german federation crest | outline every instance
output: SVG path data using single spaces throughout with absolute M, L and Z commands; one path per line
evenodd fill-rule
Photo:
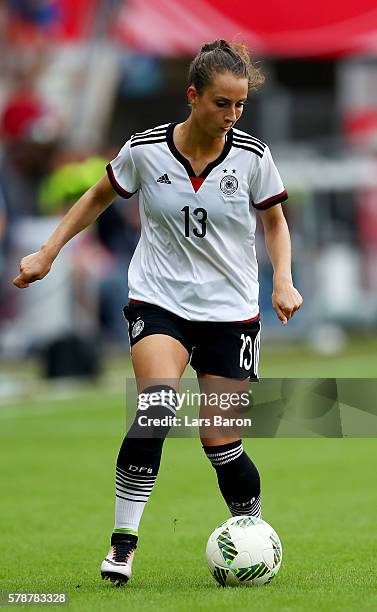
M 142 319 L 137 319 L 133 326 L 131 334 L 133 338 L 134 338 L 140 334 L 144 328 L 144 322 Z
M 232 175 L 225 175 L 227 176 L 223 177 L 220 183 L 220 188 L 222 192 L 226 195 L 231 195 L 235 193 L 237 191 L 238 187 L 238 181 L 236 177 Z

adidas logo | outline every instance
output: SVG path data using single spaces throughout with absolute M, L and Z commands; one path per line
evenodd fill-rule
M 160 176 L 157 180 L 158 184 L 159 183 L 171 184 L 171 181 L 166 173 L 164 175 Z

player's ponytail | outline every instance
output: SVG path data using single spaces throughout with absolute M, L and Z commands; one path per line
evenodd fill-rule
M 188 85 L 194 85 L 200 95 L 203 92 L 204 88 L 210 84 L 214 75 L 217 73 L 229 72 L 240 78 L 248 78 L 249 90 L 257 89 L 263 84 L 265 79 L 259 68 L 252 63 L 247 46 L 241 43 L 229 42 L 223 39 L 217 39 L 217 40 L 203 44 L 199 52 L 190 65 L 188 80 Z

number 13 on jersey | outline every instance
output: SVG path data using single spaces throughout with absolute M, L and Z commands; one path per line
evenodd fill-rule
M 194 210 L 192 214 L 195 215 L 200 226 L 199 229 L 195 226 L 192 230 L 192 233 L 197 237 L 202 238 L 206 235 L 207 227 L 206 223 L 208 218 L 207 211 L 203 208 L 199 207 Z M 187 205 L 180 210 L 184 213 L 184 219 L 185 237 L 190 237 L 190 207 Z

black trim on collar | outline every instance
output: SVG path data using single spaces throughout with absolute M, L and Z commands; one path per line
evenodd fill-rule
M 173 155 L 185 168 L 189 177 L 192 178 L 200 178 L 205 179 L 215 167 L 223 162 L 231 150 L 233 138 L 233 131 L 231 128 L 226 136 L 225 144 L 223 150 L 218 158 L 208 164 L 199 176 L 196 175 L 188 159 L 181 154 L 176 147 L 173 140 L 173 131 L 178 122 L 170 124 L 167 129 L 166 138 L 169 149 Z

